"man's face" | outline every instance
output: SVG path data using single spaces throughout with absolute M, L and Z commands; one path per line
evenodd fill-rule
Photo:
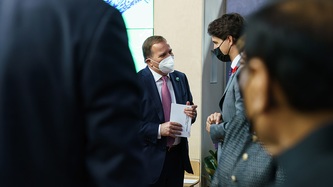
M 211 39 L 213 43 L 213 49 L 215 49 L 220 46 L 223 41 L 223 40 L 217 37 L 213 36 L 212 35 Z
M 151 49 L 152 54 L 151 57 L 147 58 L 146 61 L 149 66 L 156 72 L 162 75 L 164 75 L 164 73 L 159 70 L 159 63 L 164 59 L 170 56 L 171 55 L 173 55 L 172 50 L 167 42 L 159 42 L 161 43 L 157 43 L 152 46 Z
M 246 62 L 246 60 L 242 57 L 241 61 L 245 61 L 244 63 L 244 67 L 242 69 L 240 76 L 239 83 L 244 100 L 244 103 L 247 115 L 249 119 L 253 119 L 254 116 L 255 118 L 255 112 L 253 108 L 254 106 L 253 100 L 250 99 L 253 98 L 254 90 L 259 89 L 256 87 L 258 87 L 253 81 L 255 78 L 253 72 L 251 72 L 251 68 L 249 64 L 251 62 Z M 253 124 L 255 128 L 256 125 L 257 124 Z
M 224 54 L 227 54 L 229 49 L 228 42 L 217 37 L 213 36 L 212 35 L 211 39 L 213 43 L 213 49 L 215 49 L 219 47 L 221 52 Z

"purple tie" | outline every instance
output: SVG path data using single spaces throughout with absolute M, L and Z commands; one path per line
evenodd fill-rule
M 170 92 L 167 85 L 167 76 L 163 76 L 162 79 L 163 82 L 161 91 L 162 99 L 163 110 L 164 112 L 165 122 L 171 121 L 170 120 L 171 102 L 171 97 Z M 174 142 L 174 138 L 170 137 L 167 137 L 167 146 L 172 146 Z
M 233 67 L 232 69 L 231 66 L 228 74 L 228 76 L 229 78 L 232 74 Z

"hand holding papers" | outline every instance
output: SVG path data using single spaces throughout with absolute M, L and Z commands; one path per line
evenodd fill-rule
M 183 127 L 181 135 L 178 136 L 181 137 L 190 137 L 191 125 L 191 121 L 192 119 L 184 113 L 184 109 L 187 107 L 192 107 L 189 105 L 185 105 L 173 103 L 171 103 L 171 108 L 170 121 L 180 123 L 182 126 Z

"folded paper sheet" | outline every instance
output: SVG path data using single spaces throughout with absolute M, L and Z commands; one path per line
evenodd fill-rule
M 185 105 L 173 103 L 171 103 L 171 109 L 170 120 L 171 122 L 175 122 L 179 123 L 183 126 L 182 133 L 179 137 L 190 137 L 191 125 L 191 121 L 192 119 L 184 113 L 184 109 L 187 107 L 192 107 L 189 105 Z

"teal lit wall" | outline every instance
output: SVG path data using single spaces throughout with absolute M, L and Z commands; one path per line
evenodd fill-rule
M 104 1 L 110 4 L 110 5 L 115 7 L 121 12 L 125 22 L 127 30 L 129 41 L 129 45 L 135 64 L 137 72 L 138 71 L 144 68 L 146 65 L 143 58 L 142 49 L 142 45 L 145 39 L 153 35 L 154 31 L 153 24 L 153 17 L 154 13 L 153 8 L 154 8 L 153 4 L 153 0 L 106 0 Z

